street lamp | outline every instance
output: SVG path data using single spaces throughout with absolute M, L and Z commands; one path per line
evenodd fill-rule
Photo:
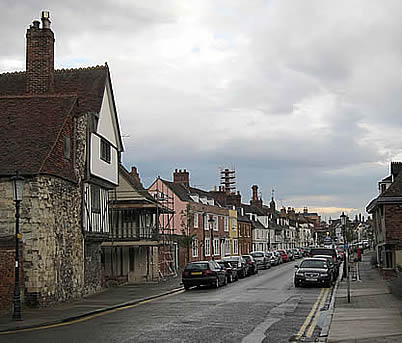
M 212 215 L 211 214 L 208 220 L 210 231 L 211 246 L 212 260 L 214 260 L 214 238 L 213 229 L 213 225 L 215 221 Z
M 20 176 L 18 170 L 15 176 L 11 178 L 13 186 L 13 199 L 15 203 L 16 211 L 15 217 L 16 219 L 16 237 L 15 241 L 16 245 L 15 250 L 15 284 L 14 288 L 13 309 L 13 314 L 12 319 L 17 321 L 22 320 L 21 315 L 21 301 L 20 297 L 19 276 L 19 240 L 21 237 L 19 230 L 20 206 L 23 196 L 24 178 Z
M 350 278 L 348 266 L 348 262 L 349 258 L 348 249 L 349 249 L 348 245 L 346 232 L 347 216 L 346 216 L 343 211 L 341 216 L 340 216 L 343 229 L 344 241 L 344 274 L 347 279 L 347 298 L 349 304 L 350 302 Z

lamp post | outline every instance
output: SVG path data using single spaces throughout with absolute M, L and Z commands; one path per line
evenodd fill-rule
M 211 248 L 212 260 L 214 260 L 215 251 L 214 250 L 214 240 L 213 225 L 215 221 L 212 215 L 210 215 L 208 222 L 209 223 L 210 233 L 211 244 Z
M 20 297 L 19 276 L 19 240 L 21 237 L 19 230 L 20 206 L 23 196 L 24 178 L 20 176 L 18 170 L 15 176 L 11 178 L 13 185 L 13 199 L 15 203 L 16 211 L 15 217 L 16 219 L 16 234 L 15 241 L 16 245 L 15 250 L 15 283 L 14 287 L 13 310 L 13 314 L 12 319 L 17 321 L 22 320 L 21 315 L 21 301 Z
M 343 211 L 341 216 L 340 216 L 343 229 L 344 243 L 344 274 L 347 279 L 347 299 L 349 304 L 350 302 L 350 278 L 348 266 L 349 255 L 348 252 L 349 249 L 347 241 L 346 227 L 347 221 L 346 222 L 347 217 L 344 213 Z

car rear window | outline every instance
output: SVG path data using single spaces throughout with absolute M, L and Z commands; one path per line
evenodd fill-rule
M 314 256 L 317 255 L 323 255 L 336 256 L 336 253 L 334 249 L 329 249 L 321 248 L 323 249 L 316 248 L 314 248 L 310 250 L 310 255 Z
M 301 263 L 300 268 L 327 268 L 327 264 L 326 261 L 318 260 L 306 260 Z
M 189 263 L 185 268 L 185 270 L 205 270 L 209 269 L 209 267 L 208 263 Z
M 262 253 L 252 253 L 251 255 L 254 257 L 264 257 L 264 254 Z

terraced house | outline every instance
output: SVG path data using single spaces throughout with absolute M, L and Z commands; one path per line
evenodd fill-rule
M 209 192 L 196 188 L 190 186 L 190 173 L 186 170 L 176 169 L 173 174 L 173 181 L 169 181 L 157 178 L 149 188 L 149 192 L 152 194 L 163 191 L 167 194 L 173 194 L 174 202 L 174 209 L 175 213 L 171 221 L 173 232 L 176 238 L 177 246 L 176 258 L 179 268 L 183 268 L 188 261 L 194 261 L 216 259 L 226 256 L 230 253 L 229 214 L 229 209 L 224 207 L 215 200 Z M 164 221 L 165 214 L 160 215 L 160 221 Z
M 26 71 L 0 74 L 0 205 L 0 268 L 2 273 L 13 276 L 13 240 L 15 228 L 15 208 L 13 203 L 11 177 L 18 171 L 25 179 L 24 196 L 21 205 L 21 236 L 20 241 L 22 266 L 21 271 L 22 280 L 21 293 L 25 304 L 42 305 L 65 300 L 97 291 L 102 288 L 101 243 L 110 234 L 108 192 L 118 186 L 118 166 L 123 148 L 109 69 L 107 65 L 78 69 L 54 70 L 54 34 L 50 27 L 49 12 L 42 12 L 41 23 L 35 20 L 26 32 Z M 1 299 L 11 299 L 12 287 L 0 287 L 6 294 Z M 1 309 L 9 309 L 9 303 L 5 300 L 0 305 Z M 0 281 L 7 286 L 12 281 L 5 278 Z

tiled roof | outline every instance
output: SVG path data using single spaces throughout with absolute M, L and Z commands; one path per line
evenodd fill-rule
M 23 174 L 34 174 L 40 172 L 40 167 L 44 162 L 56 140 L 64 122 L 75 104 L 74 113 L 78 114 L 92 112 L 99 113 L 101 106 L 106 84 L 109 74 L 107 65 L 88 68 L 56 70 L 54 76 L 54 92 L 46 95 L 34 95 L 26 96 L 25 91 L 25 72 L 6 73 L 0 74 L 0 137 L 0 175 L 7 175 L 14 174 L 17 168 Z M 66 170 L 58 170 L 54 172 L 61 177 Z
M 160 179 L 180 198 L 181 201 L 190 202 L 192 201 L 191 196 L 190 198 L 189 192 L 186 187 L 185 188 L 182 184 Z
M 55 143 L 66 119 L 70 114 L 77 99 L 75 96 L 19 96 L 15 97 L 0 97 L 0 175 L 13 175 L 17 169 L 23 174 L 35 174 L 40 172 L 43 164 Z M 60 170 L 66 175 L 60 175 L 72 179 L 71 171 L 65 170 Z
M 381 197 L 395 197 L 402 196 L 402 174 L 399 174 L 395 179 L 393 183 L 379 196 Z
M 108 68 L 106 64 L 105 66 L 100 66 L 85 68 L 55 70 L 54 77 L 54 94 L 70 95 L 74 95 L 78 96 L 79 104 L 79 110 L 81 113 L 92 112 L 99 112 L 101 106 L 108 74 Z M 15 73 L 8 73 L 0 74 L 0 96 L 6 96 L 25 95 L 25 72 L 17 72 Z
M 150 193 L 145 189 L 144 188 L 141 183 L 128 172 L 123 165 L 119 164 L 119 172 L 123 174 L 129 182 L 135 191 L 141 195 L 145 199 L 152 202 L 156 203 L 156 201 Z

